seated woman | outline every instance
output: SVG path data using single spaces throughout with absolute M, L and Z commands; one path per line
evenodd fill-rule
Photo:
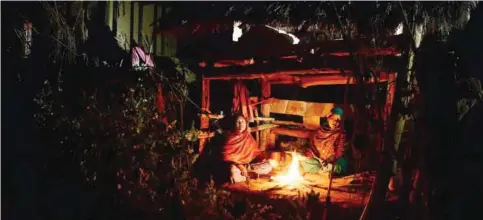
M 307 172 L 314 173 L 323 172 L 330 172 L 332 169 L 332 164 L 336 164 L 334 171 L 335 174 L 343 173 L 347 168 L 347 162 L 341 157 L 344 151 L 345 139 L 345 133 L 340 127 L 339 123 L 343 114 L 343 110 L 337 107 L 332 109 L 330 114 L 322 119 L 321 127 L 312 134 L 311 139 L 311 147 L 308 148 L 305 153 L 306 159 L 301 162 L 302 168 Z
M 225 119 L 223 124 L 227 123 L 227 126 L 222 126 L 223 131 L 213 138 L 210 144 L 209 160 L 211 165 L 210 172 L 213 176 L 216 182 L 221 183 L 229 181 L 233 182 L 239 182 L 246 181 L 247 177 L 249 177 L 249 171 L 261 175 L 266 175 L 272 170 L 272 166 L 262 158 L 262 153 L 259 149 L 257 143 L 249 131 L 248 122 L 246 118 L 238 114 Z
M 241 115 L 235 115 L 231 123 L 231 129 L 224 133 L 225 138 L 220 150 L 220 157 L 225 164 L 229 166 L 229 174 L 231 182 L 238 182 L 245 181 L 248 176 L 248 168 L 255 173 L 261 175 L 267 174 L 272 170 L 272 166 L 262 158 L 262 153 L 259 149 L 257 143 L 249 131 L 248 122 L 246 118 Z

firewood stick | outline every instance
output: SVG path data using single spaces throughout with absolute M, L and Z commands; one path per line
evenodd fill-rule
M 274 120 L 270 122 L 273 124 L 284 125 L 288 125 L 299 126 L 303 127 L 305 125 L 302 123 L 288 121 L 284 121 Z
M 275 118 L 267 117 L 257 117 L 253 119 L 256 121 L 275 121 Z

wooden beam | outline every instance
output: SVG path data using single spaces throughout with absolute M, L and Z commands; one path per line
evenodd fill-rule
M 274 75 L 276 76 L 267 77 L 266 80 L 271 84 L 299 84 L 300 80 L 300 77 L 291 75 Z
M 217 68 L 211 68 L 208 70 L 204 68 L 198 68 L 208 77 L 213 77 L 229 75 L 241 75 L 262 73 L 266 74 L 282 72 L 301 72 L 312 69 L 329 70 L 340 70 L 338 72 L 343 69 L 352 70 L 353 68 L 351 57 L 324 56 L 324 57 L 309 56 L 303 57 L 294 56 L 291 58 L 266 61 L 255 61 L 254 64 L 240 65 L 233 65 Z M 377 57 L 365 57 L 365 63 L 368 68 L 375 72 L 394 72 L 404 64 L 401 57 L 393 56 L 379 56 Z
M 280 66 L 287 65 L 299 65 L 308 62 L 312 65 L 322 65 L 322 67 L 345 68 L 349 68 L 352 61 L 349 52 L 341 52 L 339 53 L 332 53 L 319 55 L 305 54 L 296 54 L 289 56 L 276 57 L 275 59 L 267 60 L 260 59 L 256 60 L 252 59 L 232 60 L 222 60 L 210 61 L 213 63 L 212 67 L 222 69 L 230 67 L 234 68 L 239 67 L 276 65 Z M 388 67 L 392 66 L 395 63 L 401 63 L 401 56 L 390 54 L 380 54 L 376 53 L 371 56 L 364 56 L 367 60 L 367 65 L 370 67 L 376 67 L 381 64 Z M 208 65 L 204 60 L 198 63 L 198 67 L 207 67 Z
M 243 80 L 254 79 L 269 78 L 273 76 L 282 75 L 304 75 L 309 74 L 307 75 L 314 74 L 336 74 L 340 73 L 340 70 L 327 68 L 312 68 L 310 69 L 305 69 L 285 71 L 264 72 L 244 74 L 232 74 L 213 76 L 205 76 L 206 79 L 213 80 Z M 352 71 L 348 70 L 347 69 L 346 73 L 352 73 Z
M 348 83 L 351 84 L 355 84 L 357 83 L 356 78 L 352 77 L 350 77 L 348 82 L 348 76 L 336 75 L 329 75 L 327 76 L 307 76 L 299 77 L 299 82 L 298 80 L 299 85 L 303 88 L 306 88 L 311 86 L 328 85 L 344 85 Z M 387 82 L 389 78 L 388 79 L 388 74 L 384 73 L 380 73 L 377 77 L 377 81 L 379 82 Z M 372 84 L 376 82 L 375 78 L 372 78 L 368 80 L 363 83 L 369 84 Z
M 340 74 L 322 75 L 319 75 L 312 76 L 302 76 L 280 75 L 270 76 L 266 79 L 272 84 L 289 84 L 298 85 L 302 87 L 302 88 L 306 88 L 311 86 L 326 85 L 344 85 L 348 83 L 351 84 L 357 84 L 356 80 L 353 78 L 348 79 L 352 74 L 345 76 Z M 384 73 L 377 74 L 378 82 L 384 82 L 388 81 L 388 74 Z M 375 83 L 374 79 L 366 81 L 367 84 Z

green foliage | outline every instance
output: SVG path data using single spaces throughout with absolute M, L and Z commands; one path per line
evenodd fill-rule
M 175 67 L 176 71 L 182 75 L 185 79 L 188 84 L 194 83 L 196 80 L 196 73 L 193 72 L 177 58 L 175 57 L 170 57 L 170 58 L 175 65 Z

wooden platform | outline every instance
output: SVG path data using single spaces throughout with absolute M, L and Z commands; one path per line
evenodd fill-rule
M 319 194 L 319 198 L 321 202 L 325 202 L 329 181 L 328 176 L 323 174 L 305 174 L 303 183 L 295 187 L 283 186 L 279 185 L 276 181 L 272 180 L 268 177 L 263 177 L 256 179 L 252 179 L 247 182 L 231 184 L 226 184 L 222 187 L 230 191 L 247 193 L 249 194 L 264 195 L 270 198 L 283 198 L 290 199 L 301 198 L 313 190 L 314 192 Z M 331 200 L 333 204 L 337 204 L 344 208 L 359 208 L 365 205 L 369 197 L 370 189 L 374 180 L 374 174 L 364 173 L 357 174 L 333 179 L 331 195 Z

